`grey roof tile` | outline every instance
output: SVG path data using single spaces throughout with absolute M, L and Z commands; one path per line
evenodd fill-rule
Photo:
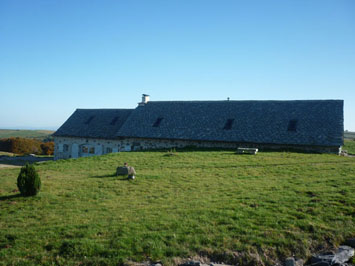
M 308 145 L 339 146 L 343 144 L 343 100 L 299 100 L 297 101 L 177 101 L 149 102 L 144 106 L 137 107 L 118 131 L 116 136 L 192 140 L 259 143 Z M 296 131 L 288 131 L 288 122 L 293 119 L 297 120 Z M 234 119 L 231 130 L 223 129 L 228 119 Z M 158 127 L 152 127 L 158 118 L 163 118 Z
M 127 119 L 130 114 L 132 113 L 133 109 L 77 109 L 68 119 L 52 136 L 63 136 L 80 137 L 103 138 L 115 138 L 116 134 L 119 129 Z

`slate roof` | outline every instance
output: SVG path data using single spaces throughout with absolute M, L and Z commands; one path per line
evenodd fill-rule
M 80 137 L 103 138 L 115 138 L 117 132 L 130 115 L 134 109 L 77 109 L 68 119 L 52 136 Z
M 296 101 L 170 101 L 151 101 L 144 105 L 136 108 L 118 131 L 116 136 L 127 137 L 192 140 L 257 143 L 305 145 L 334 146 L 343 146 L 343 100 L 298 100 Z

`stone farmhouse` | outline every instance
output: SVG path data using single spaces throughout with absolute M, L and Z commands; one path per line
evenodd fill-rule
M 148 149 L 163 149 L 187 147 L 222 148 L 255 147 L 263 150 L 294 150 L 306 152 L 333 153 L 339 153 L 343 144 L 343 100 L 304 100 L 280 101 L 149 101 L 149 95 L 143 95 L 142 100 L 135 109 L 77 109 L 61 127 L 53 134 L 55 143 L 54 159 L 63 159 L 105 154 L 115 152 Z

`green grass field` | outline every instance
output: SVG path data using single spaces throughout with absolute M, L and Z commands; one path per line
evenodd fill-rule
M 50 136 L 50 135 L 54 133 L 54 131 L 44 130 L 18 130 L 4 129 L 0 129 L 0 139 L 3 138 L 17 137 L 28 138 L 33 138 L 41 140 L 46 138 Z
M 348 153 L 353 154 L 355 155 L 355 140 L 345 140 L 344 142 L 345 146 L 344 144 L 343 149 L 348 151 Z
M 16 179 L 20 169 L 0 169 L 0 265 L 116 265 L 122 263 L 149 261 L 161 261 L 165 264 L 176 264 L 179 259 L 195 255 L 206 256 L 213 260 L 233 264 L 239 261 L 256 265 L 262 261 L 268 266 L 288 256 L 295 255 L 305 259 L 313 251 L 338 245 L 345 239 L 355 236 L 355 158 L 327 155 L 278 152 L 262 153 L 255 155 L 237 155 L 230 151 L 181 151 L 170 157 L 166 152 L 133 152 L 70 160 L 47 162 L 37 165 L 42 181 L 43 188 L 36 197 L 22 198 L 16 191 Z M 125 161 L 136 168 L 137 180 L 129 181 L 113 176 L 116 166 L 122 165 Z

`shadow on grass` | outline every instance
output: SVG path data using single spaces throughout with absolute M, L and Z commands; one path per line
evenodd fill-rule
M 114 174 L 108 174 L 104 175 L 98 175 L 90 176 L 90 178 L 105 178 L 116 177 L 116 175 Z
M 130 179 L 128 177 L 116 176 L 116 174 L 110 174 L 108 175 L 99 175 L 89 177 L 91 178 L 109 178 L 116 177 L 116 179 L 114 180 L 125 181 Z
M 39 163 L 47 161 L 53 161 L 53 156 L 39 157 L 41 156 L 32 156 L 28 155 L 22 156 L 9 156 L 1 155 L 0 158 L 0 164 L 3 164 L 15 166 L 22 166 L 26 164 L 27 163 L 31 164 L 35 163 Z
M 0 197 L 0 201 L 4 201 L 13 199 L 18 198 L 23 196 L 20 194 L 14 194 L 16 195 L 1 196 Z

